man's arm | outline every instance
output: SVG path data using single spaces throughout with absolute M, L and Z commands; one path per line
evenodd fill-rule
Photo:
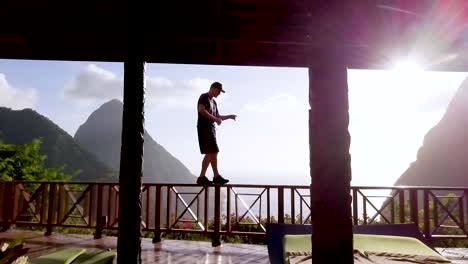
M 223 120 L 231 119 L 236 120 L 236 117 L 238 116 L 234 115 L 220 115 L 218 116 L 221 120 L 225 121 Z
M 199 112 L 204 116 L 210 119 L 219 124 L 223 119 L 219 117 L 217 117 L 211 114 L 206 110 L 204 105 L 203 104 L 199 104 L 198 109 Z

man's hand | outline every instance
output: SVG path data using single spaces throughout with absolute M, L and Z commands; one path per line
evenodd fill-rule
M 235 115 L 229 115 L 229 118 L 235 120 L 236 120 L 237 116 Z
M 222 119 L 217 117 L 216 116 L 215 121 L 218 125 L 221 125 L 222 121 Z

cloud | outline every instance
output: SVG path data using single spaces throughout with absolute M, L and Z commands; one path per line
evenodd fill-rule
M 193 108 L 196 101 L 201 93 L 207 91 L 211 81 L 207 79 L 199 78 L 194 78 L 190 80 L 173 81 L 163 77 L 155 77 L 147 76 L 145 80 L 146 82 L 146 102 L 151 105 L 163 108 Z M 115 98 L 122 100 L 123 96 L 123 79 L 112 72 L 90 63 L 80 73 L 65 86 L 64 95 L 78 101 L 94 101 L 92 102 L 107 100 Z
M 88 100 L 104 99 L 117 98 L 122 99 L 123 93 L 123 80 L 119 78 L 113 73 L 109 71 L 92 64 L 90 64 L 84 68 L 82 72 L 81 72 L 65 86 L 64 95 L 77 99 Z
M 241 112 L 250 112 L 263 113 L 267 113 L 275 111 L 275 112 L 279 110 L 281 112 L 287 110 L 302 110 L 307 111 L 307 105 L 301 102 L 297 97 L 287 94 L 278 94 L 263 101 L 258 103 L 249 104 L 245 105 Z
M 38 100 L 38 92 L 34 89 L 19 89 L 14 87 L 10 85 L 6 78 L 4 74 L 0 73 L 0 106 L 7 107 L 18 110 L 19 109 L 29 108 L 33 108 L 36 104 Z
M 189 80 L 178 81 L 174 82 L 164 78 L 158 77 L 154 78 L 150 77 L 146 79 L 146 91 L 148 100 L 150 104 L 166 108 L 192 108 L 196 107 L 196 102 L 201 93 L 206 92 L 212 81 L 201 78 L 196 78 Z

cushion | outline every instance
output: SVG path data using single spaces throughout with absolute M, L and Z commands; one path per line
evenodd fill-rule
M 86 250 L 81 248 L 64 248 L 38 257 L 30 260 L 30 264 L 69 264 L 73 262 L 77 257 L 86 252 Z

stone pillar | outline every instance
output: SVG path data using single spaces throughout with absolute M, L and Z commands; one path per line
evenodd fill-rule
M 326 56 L 322 63 L 314 62 L 314 66 L 309 67 L 309 122 L 310 163 L 312 219 L 313 229 L 312 240 L 313 264 L 337 263 L 348 264 L 353 262 L 353 247 L 350 186 L 351 174 L 350 155 L 349 150 L 350 146 L 348 103 L 347 68 L 341 58 L 333 53 Z
M 141 214 L 142 208 L 141 195 L 143 160 L 144 124 L 144 105 L 145 85 L 144 81 L 145 67 L 145 61 L 142 52 L 142 42 L 138 42 L 140 35 L 136 32 L 129 35 L 129 53 L 124 63 L 124 88 L 121 156 L 119 182 L 119 217 L 118 228 L 117 261 L 120 264 L 128 264 L 141 263 Z

